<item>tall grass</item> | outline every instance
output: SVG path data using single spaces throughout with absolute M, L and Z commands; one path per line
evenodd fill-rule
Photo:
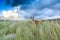
M 44 21 L 40 21 L 42 22 L 38 25 L 37 25 L 33 23 L 31 22 L 33 21 L 0 21 L 0 40 L 60 40 L 60 26 L 59 21 L 55 20 L 56 21 L 50 21 L 46 20 Z

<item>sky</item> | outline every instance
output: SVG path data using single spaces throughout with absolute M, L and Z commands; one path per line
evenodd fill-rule
M 21 2 L 20 4 L 15 4 L 15 6 L 13 7 L 11 5 L 5 5 L 6 4 L 6 0 L 0 0 L 0 16 L 6 17 L 6 18 L 9 18 L 9 17 L 13 16 L 14 18 L 18 18 L 19 17 L 20 19 L 29 19 L 31 16 L 34 16 L 35 17 L 35 19 L 57 19 L 57 18 L 60 18 L 60 0 L 24 0 L 22 1 L 22 0 L 18 1 Z M 24 3 L 25 1 L 26 3 Z M 22 2 L 23 4 L 21 4 Z M 17 10 L 17 8 L 19 9 Z M 17 11 L 19 11 L 17 12 Z

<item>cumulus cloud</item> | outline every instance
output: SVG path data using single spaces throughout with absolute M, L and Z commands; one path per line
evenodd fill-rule
M 60 7 L 60 3 L 56 3 L 60 0 L 36 0 L 36 1 L 29 5 L 27 9 L 26 10 L 22 9 L 24 10 L 20 10 L 21 17 L 22 15 L 24 18 L 28 18 L 32 16 L 35 16 L 35 19 L 55 19 L 60 18 L 60 9 L 59 11 Z
M 18 13 L 14 12 L 16 11 L 9 10 L 7 11 L 2 11 L 3 17 L 7 18 L 12 17 L 17 18 L 18 17 Z
M 55 19 L 60 18 L 60 10 L 50 9 L 51 8 L 46 8 L 40 11 L 40 13 L 42 15 L 36 16 L 37 19 L 41 18 L 39 19 Z
M 51 19 L 60 18 L 60 9 L 59 11 L 60 7 L 60 3 L 58 1 L 60 0 L 33 0 L 35 1 L 28 5 L 22 5 L 18 4 L 21 6 L 17 6 L 18 5 L 17 3 L 16 7 L 15 6 L 13 10 L 7 10 L 9 11 L 3 10 L 2 13 L 4 18 L 12 18 L 13 20 L 13 18 L 21 20 L 19 19 L 28 19 L 32 16 L 35 16 L 35 19 Z M 17 13 L 17 9 L 18 7 L 18 11 Z M 18 2 L 19 2 L 19 1 L 18 0 Z M 23 1 L 22 0 L 22 2 L 23 2 Z M 24 10 L 21 10 L 22 9 Z M 25 9 L 26 9 L 26 10 L 25 11 Z
M 9 10 L 7 11 L 3 10 L 2 12 L 3 16 L 7 18 L 11 17 L 18 18 L 18 15 L 21 20 L 22 19 L 30 18 L 31 16 L 35 16 L 35 19 L 51 19 L 60 18 L 60 10 L 58 10 L 60 7 L 60 3 L 57 3 L 53 5 L 52 5 L 49 4 L 52 4 L 56 2 L 55 0 L 36 0 L 34 3 L 30 4 L 28 8 L 25 10 L 23 9 L 22 11 L 20 5 L 19 7 L 14 7 L 16 8 L 13 10 Z M 45 6 L 49 5 L 50 5 L 50 7 L 52 8 L 50 8 Z M 19 13 L 17 13 L 17 8 L 18 8 Z M 41 2 L 41 3 L 40 4 L 40 2 Z M 43 7 L 43 8 L 42 9 L 42 7 Z M 40 9 L 41 9 L 41 10 L 40 11 Z M 20 15 L 21 16 L 19 16 L 19 15 Z
M 17 10 L 17 8 L 20 9 L 17 7 L 16 6 L 13 10 L 9 10 L 7 11 L 3 10 L 2 12 L 2 16 L 6 19 L 15 20 L 23 20 L 24 18 L 24 17 L 18 14 L 20 14 L 19 11 L 21 10 Z
M 49 8 L 45 8 L 41 10 L 38 10 L 34 9 L 28 10 L 23 11 L 28 13 L 24 14 L 23 12 L 23 15 L 28 17 L 28 15 L 33 16 L 31 15 L 35 16 L 35 19 L 55 19 L 60 18 L 60 10 L 57 10 Z
M 60 7 L 60 3 L 57 3 L 57 0 L 36 0 L 36 1 L 29 5 L 27 9 L 25 10 L 23 10 L 27 7 L 23 6 L 22 10 L 23 9 L 22 11 L 20 8 L 20 13 L 21 17 L 26 18 L 30 18 L 31 16 L 35 16 L 35 19 L 53 19 L 57 18 L 55 19 L 60 18 L 60 10 L 58 10 Z

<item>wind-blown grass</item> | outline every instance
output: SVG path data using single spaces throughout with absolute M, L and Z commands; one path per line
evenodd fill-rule
M 59 21 L 56 20 L 55 21 L 48 21 L 49 20 L 41 21 L 41 23 L 39 25 L 36 25 L 36 24 L 32 23 L 32 21 L 0 21 L 0 40 L 60 40 L 60 24 L 59 24 Z M 11 35 L 13 35 L 11 36 Z M 15 36 L 16 35 L 16 37 Z M 10 35 L 10 36 L 9 36 Z M 13 36 L 13 37 L 12 36 Z M 11 37 L 12 37 L 12 38 Z

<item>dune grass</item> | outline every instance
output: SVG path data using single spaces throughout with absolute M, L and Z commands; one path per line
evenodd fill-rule
M 56 21 L 50 21 L 46 20 L 44 21 L 40 21 L 42 22 L 38 25 L 37 25 L 33 23 L 31 22 L 33 21 L 0 21 L 0 40 L 60 40 L 60 24 L 59 23 L 60 21 L 54 20 Z

